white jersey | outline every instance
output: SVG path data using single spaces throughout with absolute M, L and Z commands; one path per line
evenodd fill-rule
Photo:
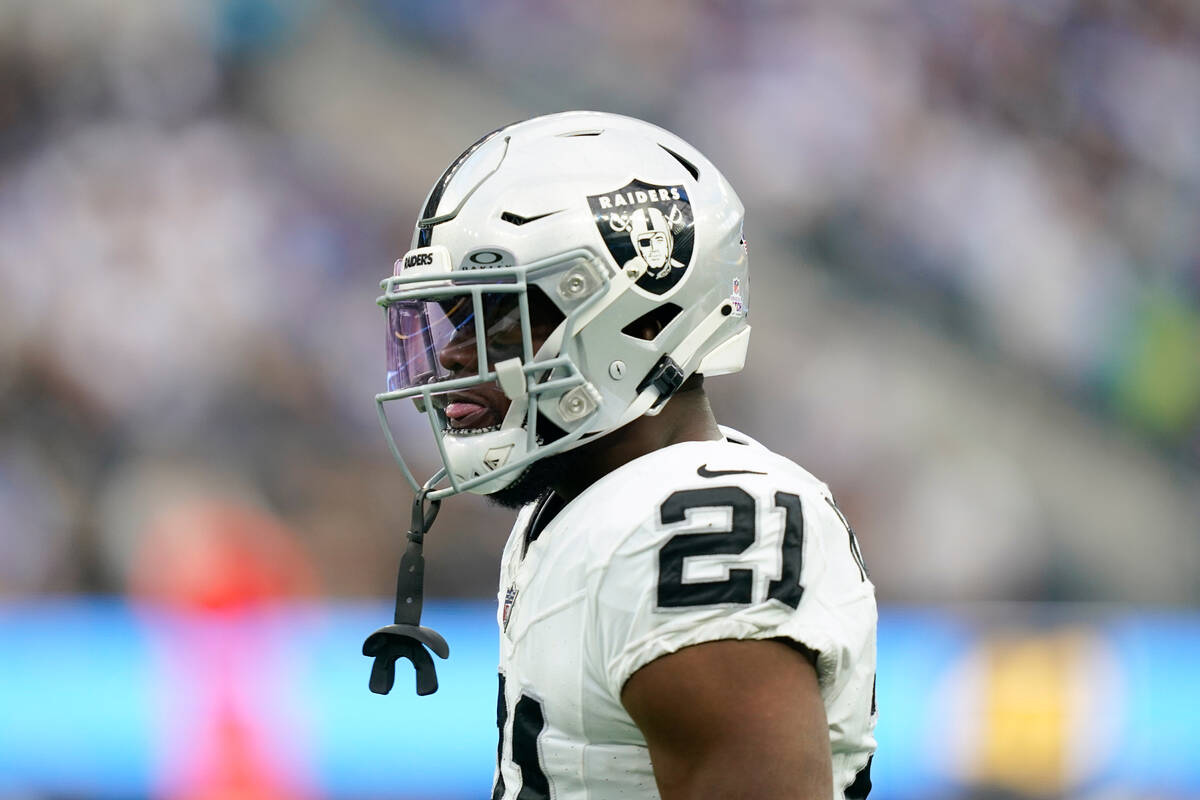
M 727 441 L 683 442 L 636 459 L 600 480 L 560 510 L 531 542 L 527 537 L 539 504 L 523 508 L 504 551 L 499 592 L 500 657 L 499 756 L 493 799 L 600 800 L 659 797 L 644 737 L 620 702 L 621 688 L 634 672 L 653 660 L 687 646 L 712 640 L 790 638 L 816 652 L 819 683 L 829 724 L 835 798 L 865 796 L 874 748 L 875 596 L 852 533 L 824 485 L 794 463 L 725 428 Z

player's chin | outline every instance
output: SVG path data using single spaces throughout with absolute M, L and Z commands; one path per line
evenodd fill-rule
M 516 479 L 506 486 L 487 495 L 489 501 L 504 508 L 519 509 L 540 498 L 553 488 L 556 478 L 560 478 L 563 473 L 570 470 L 570 461 L 574 456 L 573 450 L 568 452 L 548 457 L 535 462 L 525 469 Z
M 553 488 L 555 480 L 571 470 L 572 460 L 578 457 L 578 450 L 570 450 L 535 461 L 506 486 L 485 496 L 491 502 L 507 509 L 518 509 L 538 499 Z M 539 414 L 537 431 L 539 445 L 551 444 L 567 433 Z
M 519 509 L 536 500 L 549 488 L 548 480 L 541 480 L 538 476 L 538 467 L 545 462 L 541 461 L 531 465 L 518 475 L 516 479 L 506 486 L 486 495 L 487 500 L 491 503 L 507 509 Z

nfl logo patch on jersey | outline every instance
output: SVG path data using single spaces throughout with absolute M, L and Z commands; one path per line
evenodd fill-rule
M 502 612 L 502 628 L 506 630 L 510 618 L 510 614 L 518 592 L 515 586 L 510 586 L 506 592 Z

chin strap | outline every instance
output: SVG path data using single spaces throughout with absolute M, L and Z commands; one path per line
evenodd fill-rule
M 386 695 L 393 687 L 395 676 L 395 663 L 400 657 L 412 660 L 416 673 L 416 691 L 418 695 L 433 694 L 438 687 L 434 663 L 426 647 L 443 659 L 448 657 L 449 649 L 445 639 L 434 630 L 420 626 L 423 597 L 424 558 L 422 553 L 423 539 L 436 517 L 440 507 L 440 500 L 427 500 L 424 488 L 415 497 L 412 510 L 412 525 L 407 535 L 408 541 L 397 574 L 394 624 L 379 628 L 365 640 L 362 649 L 363 655 L 374 658 L 369 683 L 370 691 Z

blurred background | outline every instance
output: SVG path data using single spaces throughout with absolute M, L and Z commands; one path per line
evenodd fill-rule
M 384 388 L 384 318 L 373 302 L 393 260 L 406 251 L 419 204 L 446 164 L 486 130 L 537 114 L 584 107 L 639 116 L 680 133 L 723 169 L 748 207 L 753 344 L 745 373 L 709 382 L 718 416 L 827 480 L 857 531 L 881 601 L 877 798 L 1200 798 L 1200 64 L 1200 4 L 1187 0 L 912 0 L 906 3 L 683 0 L 596 3 L 381 0 L 5 0 L 0 3 L 0 798 L 486 797 L 495 749 L 495 573 L 512 516 L 472 497 L 449 500 L 428 543 L 427 620 L 452 642 L 438 695 L 416 699 L 405 666 L 388 698 L 369 694 L 361 638 L 389 619 L 395 565 L 411 499 L 379 433 L 372 396 Z M 415 412 L 404 431 L 428 432 Z

